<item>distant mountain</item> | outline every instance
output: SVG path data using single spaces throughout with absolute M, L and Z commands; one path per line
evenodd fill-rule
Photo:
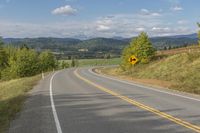
M 184 46 L 197 44 L 198 41 L 197 34 L 191 34 L 187 35 L 177 35 L 173 36 L 159 37 L 155 37 L 151 38 L 151 40 L 154 45 L 157 49 L 163 49 L 165 47 L 179 47 Z
M 79 39 L 69 38 L 56 38 L 50 37 L 44 38 L 46 37 L 42 37 L 38 38 L 7 38 L 3 39 L 5 43 L 21 43 L 19 42 L 24 43 L 30 43 L 32 44 L 34 42 L 39 42 L 43 43 L 41 42 L 46 43 L 44 42 L 53 43 L 63 43 L 67 44 L 78 43 L 81 41 Z
M 123 48 L 128 45 L 133 38 L 114 37 L 112 38 L 94 38 L 85 40 L 81 40 L 72 38 L 51 38 L 53 37 L 46 38 L 42 37 L 40 38 L 6 38 L 5 37 L 4 42 L 8 44 L 11 44 L 17 47 L 23 44 L 25 44 L 32 48 L 34 48 L 40 51 L 40 50 L 49 49 L 55 52 L 59 53 L 65 53 L 66 56 L 76 55 L 83 58 L 88 57 L 86 58 L 101 57 L 105 55 L 103 54 L 109 53 L 115 56 L 119 56 Z M 180 35 L 172 36 L 158 37 L 154 37 L 150 38 L 155 48 L 160 49 L 172 48 L 181 47 L 194 44 L 197 44 L 198 40 L 197 38 L 197 34 L 191 34 L 189 35 Z M 98 54 L 101 53 L 101 55 Z
M 23 40 L 22 38 L 5 38 L 2 40 L 6 43 L 12 43 L 19 42 Z
M 92 38 L 94 39 L 85 40 L 79 43 L 78 44 L 79 47 L 82 48 L 87 48 L 91 50 L 98 51 L 100 49 L 108 49 L 106 50 L 113 49 L 120 49 L 125 45 L 128 43 L 124 41 L 111 38 Z
M 116 37 L 112 37 L 112 39 L 120 40 L 124 40 L 125 38 L 118 36 L 114 36 Z
M 189 38 L 196 39 L 198 35 L 195 33 L 194 34 L 182 35 L 168 36 L 166 37 L 173 38 Z

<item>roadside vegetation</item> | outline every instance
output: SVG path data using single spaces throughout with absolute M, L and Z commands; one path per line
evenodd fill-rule
M 142 32 L 136 39 L 131 42 L 129 46 L 124 49 L 122 56 L 122 61 L 120 67 L 110 68 L 101 68 L 97 70 L 100 72 L 111 75 L 134 80 L 139 82 L 146 83 L 152 85 L 156 85 L 176 90 L 197 94 L 200 94 L 200 81 L 199 83 L 200 75 L 200 47 L 197 45 L 192 46 L 173 50 L 161 51 L 157 51 L 155 55 L 153 48 L 149 45 L 151 45 L 147 38 L 149 38 Z M 131 66 L 128 59 L 132 54 L 138 57 L 139 61 L 135 66 Z M 199 41 L 200 39 L 200 30 L 198 33 Z M 139 47 L 137 51 L 135 51 L 136 47 Z M 199 23 L 198 26 L 200 27 Z M 146 48 L 145 46 L 146 43 Z
M 111 65 L 118 65 L 120 63 L 121 59 L 119 58 L 113 58 L 109 59 L 77 59 L 73 61 L 74 60 L 60 60 L 61 66 L 68 66 L 66 67 L 62 67 L 64 68 L 76 66 L 79 67 L 95 66 Z M 66 64 L 64 65 L 61 64 Z
M 23 78 L 11 80 L 9 81 L 1 81 L 0 84 L 0 133 L 2 133 L 6 131 L 8 127 L 11 120 L 14 119 L 15 116 L 17 112 L 19 112 L 22 107 L 24 101 L 27 95 L 26 94 L 28 91 L 32 89 L 34 85 L 36 85 L 39 80 L 41 79 L 41 75 L 35 75 L 37 76 Z
M 121 68 L 124 70 L 128 70 L 132 68 L 133 66 L 134 65 L 130 64 L 129 59 L 132 55 L 136 56 L 138 60 L 138 64 L 145 64 L 150 62 L 154 56 L 156 51 L 149 39 L 147 34 L 144 32 L 142 32 L 139 36 L 133 39 L 127 47 L 125 47 L 122 53 L 122 57 Z
M 9 125 L 9 123 L 15 116 L 17 112 L 19 112 L 27 95 L 26 94 L 27 92 L 33 88 L 33 87 L 41 77 L 40 73 L 43 72 L 51 71 L 58 68 L 58 64 L 54 56 L 50 51 L 46 51 L 39 53 L 34 50 L 29 48 L 25 45 L 21 45 L 20 47 L 6 46 L 4 44 L 0 38 L 0 133 L 5 131 Z
M 171 55 L 160 60 L 155 60 L 151 62 L 148 64 L 141 64 L 137 65 L 133 68 L 128 71 L 123 71 L 122 69 L 118 68 L 105 68 L 101 69 L 102 72 L 108 74 L 115 76 L 130 77 L 131 80 L 132 78 L 137 81 L 153 85 L 157 85 L 167 87 L 171 89 L 193 93 L 198 94 L 200 94 L 200 81 L 199 83 L 200 75 L 199 71 L 200 69 L 200 49 L 199 47 L 199 52 L 196 52 L 190 51 L 173 55 Z
M 34 50 L 29 48 L 25 45 L 22 45 L 22 46 L 18 48 L 11 46 L 4 46 L 3 42 L 0 39 L 0 80 L 4 80 L 17 79 L 17 78 L 33 76 L 42 72 L 44 72 L 58 68 L 57 67 L 57 62 L 54 56 L 50 51 L 46 51 L 39 53 Z

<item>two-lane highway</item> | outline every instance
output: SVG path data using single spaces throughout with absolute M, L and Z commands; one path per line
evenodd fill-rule
M 180 132 L 178 133 L 200 132 L 200 99 L 195 97 L 189 96 L 189 97 L 181 93 L 175 95 L 171 92 L 167 90 L 161 90 L 147 87 L 135 84 L 125 81 L 120 81 L 114 78 L 103 76 L 92 72 L 90 68 L 80 68 L 78 69 L 69 69 L 58 72 L 48 76 L 36 86 L 34 90 L 30 93 L 30 97 L 25 104 L 24 109 L 20 114 L 17 119 L 12 122 L 9 131 L 11 133 L 70 133 L 157 133 L 165 132 L 169 133 Z

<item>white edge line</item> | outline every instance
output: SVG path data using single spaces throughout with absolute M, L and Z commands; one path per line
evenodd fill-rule
M 54 102 L 52 88 L 52 83 L 54 77 L 56 77 L 54 76 L 60 72 L 57 72 L 53 74 L 50 80 L 50 89 L 49 87 L 50 94 L 50 98 L 52 110 L 54 118 L 55 124 L 56 124 L 57 132 L 58 133 L 62 133 L 62 131 L 58 117 Z
M 102 77 L 116 81 L 127 84 L 132 85 L 143 88 L 151 90 L 158 92 L 163 93 L 170 95 L 171 95 L 183 98 L 192 100 L 200 102 L 200 99 L 193 98 L 186 96 L 181 95 L 168 92 L 152 88 L 153 87 L 149 87 L 142 85 L 140 85 L 135 83 L 131 83 L 127 81 L 123 80 L 120 80 L 116 78 L 104 76 L 105 75 L 98 74 L 92 71 L 93 68 L 90 68 L 88 71 L 93 74 L 97 76 Z

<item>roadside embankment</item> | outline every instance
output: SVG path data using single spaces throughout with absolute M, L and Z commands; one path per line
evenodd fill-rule
M 110 75 L 125 79 L 133 80 L 137 82 L 164 87 L 167 88 L 196 94 L 200 94 L 200 52 L 184 52 L 186 53 L 175 54 L 177 55 L 172 55 L 160 60 L 153 61 L 149 64 L 137 65 L 130 70 L 128 71 L 123 71 L 119 68 L 121 67 L 108 68 L 104 67 L 105 68 L 98 68 L 98 72 L 99 72 Z
M 41 75 L 37 75 L 37 76 L 23 78 L 7 81 L 1 81 L 0 84 L 0 133 L 6 132 L 5 131 L 9 125 L 10 121 L 15 118 L 16 113 L 18 113 L 22 107 L 23 104 L 27 96 L 27 92 L 32 89 L 34 85 L 36 85 L 39 80 L 41 79 Z

